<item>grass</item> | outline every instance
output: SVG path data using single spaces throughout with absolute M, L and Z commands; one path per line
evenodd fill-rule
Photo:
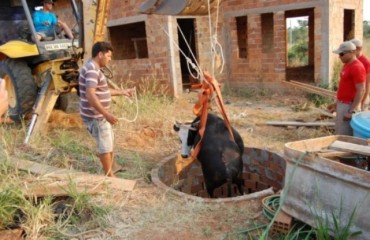
M 358 205 L 364 204 L 363 203 L 369 194 L 366 195 L 364 199 L 354 204 L 354 206 L 351 213 L 347 213 L 348 209 L 343 208 L 348 207 L 348 203 L 343 203 L 343 196 L 337 196 L 340 197 L 339 202 L 337 207 L 330 206 L 331 210 L 326 209 L 322 206 L 319 188 L 318 187 L 318 183 L 316 180 L 315 187 L 315 191 L 317 202 L 314 206 L 312 202 L 306 204 L 310 207 L 310 211 L 314 221 L 315 227 L 315 233 L 318 239 L 327 240 L 343 240 L 350 239 L 353 237 L 361 235 L 363 233 L 360 231 L 353 231 L 352 229 L 356 215 Z M 350 214 L 348 216 L 343 214 Z
M 262 217 L 254 217 L 260 210 L 258 201 L 250 201 L 242 205 L 226 204 L 217 204 L 211 205 L 189 201 L 175 197 L 154 187 L 149 178 L 150 170 L 163 158 L 178 151 L 179 146 L 176 134 L 171 130 L 174 120 L 186 121 L 194 117 L 191 112 L 196 94 L 184 95 L 182 99 L 160 96 L 165 90 L 151 84 L 142 87 L 137 103 L 117 98 L 113 106 L 116 114 L 131 119 L 136 115 L 136 103 L 139 107 L 139 114 L 134 122 L 122 120 L 114 127 L 115 137 L 115 156 L 128 170 L 117 174 L 123 178 L 137 180 L 137 186 L 134 192 L 110 192 L 95 196 L 77 191 L 72 178 L 69 183 L 67 198 L 26 199 L 20 196 L 10 195 L 10 200 L 16 202 L 19 196 L 20 201 L 7 218 L 0 216 L 0 223 L 3 219 L 10 219 L 17 214 L 18 209 L 29 209 L 30 222 L 23 228 L 37 239 L 45 238 L 52 239 L 64 239 L 77 238 L 88 234 L 102 238 L 123 239 L 147 239 L 159 234 L 165 234 L 174 238 L 217 239 L 226 232 L 237 232 L 243 228 L 253 227 L 266 222 Z M 0 125 L 0 159 L 8 159 L 14 157 L 30 160 L 62 168 L 72 169 L 99 174 L 103 173 L 95 151 L 95 143 L 84 128 L 69 125 L 70 121 L 64 121 L 68 116 L 61 115 L 57 123 L 66 122 L 66 125 L 55 126 L 34 140 L 26 148 L 22 143 L 26 129 L 10 125 Z M 235 91 L 230 89 L 230 95 L 224 94 L 231 102 L 240 101 L 242 106 L 227 105 L 231 121 L 242 131 L 246 126 L 251 129 L 241 134 L 248 147 L 266 147 L 281 150 L 285 142 L 315 136 L 328 134 L 320 129 L 283 129 L 257 125 L 267 120 L 276 119 L 283 120 L 293 116 L 306 117 L 313 114 L 308 110 L 295 112 L 287 106 L 301 106 L 301 101 L 285 102 L 276 101 L 269 90 L 253 91 L 243 90 Z M 20 192 L 22 184 L 9 185 L 9 183 L 22 183 L 26 177 L 37 180 L 37 176 L 32 176 L 2 162 L 0 186 L 1 192 L 9 186 L 15 193 Z M 272 106 L 270 110 L 254 108 L 265 101 Z M 245 239 L 243 234 L 230 234 L 226 239 Z M 262 235 L 262 231 L 258 230 L 251 234 L 251 238 Z M 244 102 L 252 102 L 253 106 L 245 105 Z M 240 117 L 241 110 L 245 113 L 245 117 Z M 40 208 L 37 212 L 32 206 Z

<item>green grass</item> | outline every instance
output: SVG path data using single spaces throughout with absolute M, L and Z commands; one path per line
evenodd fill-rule
M 327 240 L 346 240 L 351 238 L 362 234 L 362 231 L 352 231 L 351 228 L 353 226 L 353 222 L 357 211 L 357 207 L 354 207 L 348 219 L 348 222 L 343 222 L 341 221 L 343 214 L 343 203 L 341 198 L 338 208 L 337 212 L 332 212 L 328 213 L 325 209 L 311 209 L 312 215 L 314 217 L 315 227 L 315 233 L 318 239 Z
M 98 234 L 100 230 L 110 226 L 107 219 L 113 208 L 109 204 L 96 202 L 89 193 L 77 191 L 76 183 L 70 178 L 66 196 L 62 199 L 50 197 L 42 198 L 26 198 L 22 191 L 23 177 L 34 177 L 20 171 L 8 164 L 10 157 L 21 158 L 63 168 L 72 168 L 81 171 L 96 173 L 101 173 L 101 165 L 95 154 L 95 142 L 87 133 L 85 129 L 78 129 L 79 133 L 67 129 L 59 128 L 49 130 L 46 134 L 34 137 L 28 146 L 23 146 L 26 129 L 25 124 L 19 126 L 15 125 L 0 125 L 0 164 L 0 171 L 1 175 L 0 184 L 0 230 L 16 224 L 20 225 L 30 239 L 39 239 L 47 237 L 47 239 L 68 239 L 81 236 L 89 232 L 94 232 Z M 140 119 L 132 125 L 146 124 L 153 119 L 153 112 L 157 112 L 162 117 L 167 114 L 161 112 L 164 106 L 172 104 L 173 98 L 160 96 L 164 91 L 160 86 L 147 84 L 140 87 L 142 91 L 136 103 L 129 104 L 125 101 L 116 105 L 118 113 L 129 117 L 134 115 L 138 103 L 140 110 Z M 119 157 L 127 167 L 128 171 L 119 173 L 120 176 L 129 179 L 143 178 L 148 180 L 148 164 L 144 161 L 139 153 L 128 152 Z M 63 212 L 55 213 L 57 207 L 63 206 Z M 128 109 L 127 114 L 122 109 Z

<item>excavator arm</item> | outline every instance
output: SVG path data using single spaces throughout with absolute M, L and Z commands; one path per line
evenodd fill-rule
M 139 12 L 145 14 L 171 15 L 206 15 L 210 12 L 214 11 L 223 0 L 148 0 L 142 4 L 139 9 Z

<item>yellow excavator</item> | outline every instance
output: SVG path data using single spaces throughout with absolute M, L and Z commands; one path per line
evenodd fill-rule
M 51 112 L 56 106 L 62 109 L 66 107 L 65 93 L 78 89 L 78 82 L 79 70 L 83 63 L 83 59 L 88 57 L 91 48 L 94 42 L 105 40 L 107 16 L 109 12 L 110 0 L 56 0 L 54 5 L 53 12 L 70 26 L 74 35 L 74 39 L 68 39 L 60 29 L 55 29 L 54 37 L 43 41 L 38 40 L 32 17 L 33 12 L 42 9 L 42 0 L 0 0 L 0 77 L 5 78 L 9 99 L 9 105 L 8 116 L 17 123 L 24 119 L 30 119 L 26 136 L 24 143 L 29 142 L 31 136 L 39 131 L 47 122 Z M 137 13 L 172 15 L 206 15 L 220 0 L 146 0 L 139 8 Z

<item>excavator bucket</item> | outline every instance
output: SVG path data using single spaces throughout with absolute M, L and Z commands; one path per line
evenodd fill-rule
M 142 4 L 139 9 L 139 12 L 145 14 L 173 15 L 207 15 L 210 9 L 211 12 L 215 10 L 222 1 L 223 0 L 148 0 Z

